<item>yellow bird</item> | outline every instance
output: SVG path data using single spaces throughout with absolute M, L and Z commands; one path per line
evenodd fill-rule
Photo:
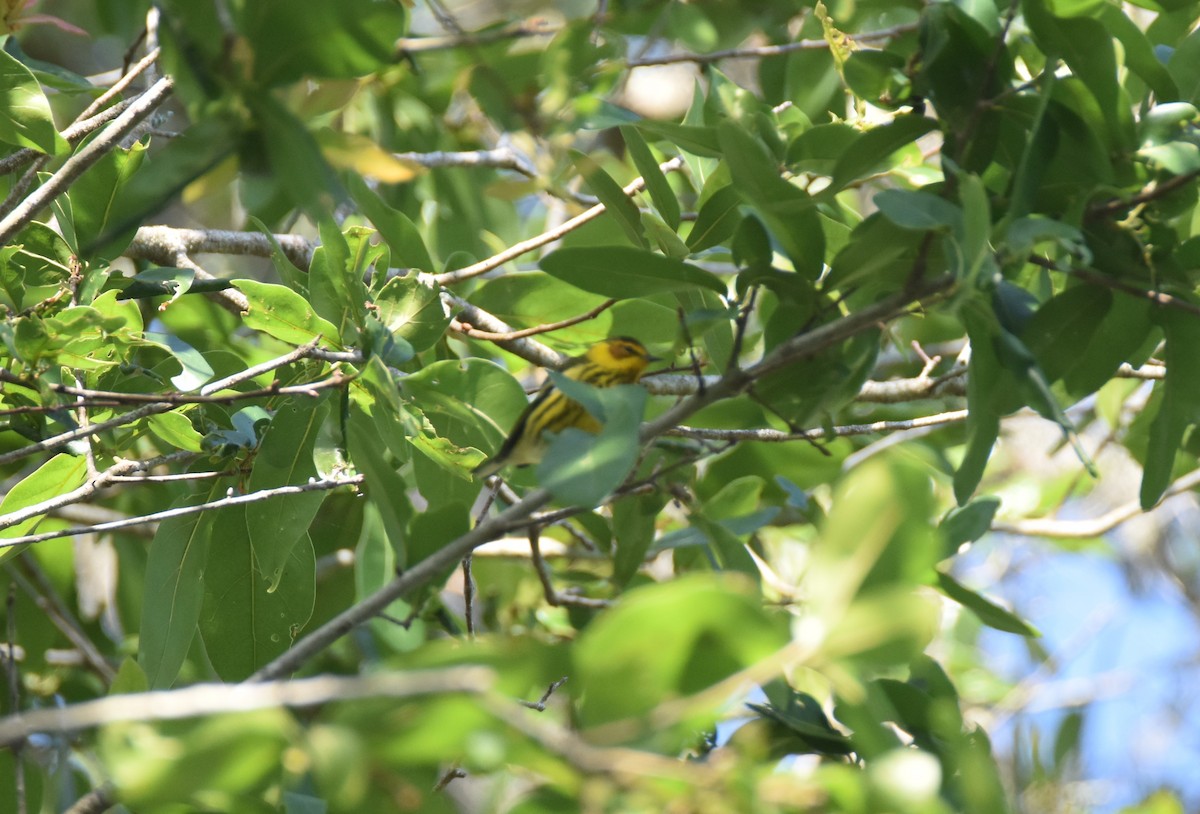
M 508 465 L 522 466 L 539 462 L 547 447 L 546 431 L 556 433 L 572 427 L 594 433 L 600 431 L 600 425 L 582 405 L 566 396 L 548 382 L 523 411 L 498 452 L 473 470 L 473 474 L 482 478 L 492 475 Z M 650 355 L 644 345 L 636 339 L 622 336 L 607 339 L 591 346 L 585 354 L 571 359 L 561 370 L 566 377 L 598 387 L 606 387 L 637 382 L 648 364 L 659 358 Z

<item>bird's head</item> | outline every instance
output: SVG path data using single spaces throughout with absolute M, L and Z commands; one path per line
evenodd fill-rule
M 652 356 L 641 342 L 630 337 L 620 336 L 610 338 L 595 344 L 588 349 L 586 356 L 589 361 L 617 374 L 623 380 L 632 382 L 637 380 L 650 362 L 658 360 L 659 357 Z

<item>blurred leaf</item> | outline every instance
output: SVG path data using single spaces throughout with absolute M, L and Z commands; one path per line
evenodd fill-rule
M 580 714 L 585 727 L 644 714 L 662 702 L 697 693 L 737 671 L 773 654 L 788 641 L 782 620 L 768 616 L 743 582 L 713 575 L 693 574 L 662 584 L 644 586 L 627 592 L 620 603 L 594 621 L 572 647 L 575 666 L 569 688 L 581 701 Z M 724 702 L 712 698 L 710 715 Z
M 631 385 L 596 388 L 553 371 L 549 374 L 557 387 L 572 400 L 581 404 L 604 425 L 596 435 L 571 428 L 564 430 L 550 445 L 537 469 L 538 482 L 566 505 L 592 506 L 620 485 L 632 468 L 639 451 L 638 434 L 647 396 L 644 388 Z
M 937 585 L 944 594 L 974 612 L 981 622 L 995 629 L 1028 637 L 1037 637 L 1041 635 L 1038 630 L 1012 612 L 1005 609 L 981 594 L 965 586 L 946 573 L 939 570 L 937 576 Z
M 52 156 L 68 153 L 71 145 L 59 133 L 54 122 L 49 103 L 33 74 L 8 52 L 0 49 L 0 110 L 0 140 L 13 145 L 30 148 Z
M 323 155 L 332 167 L 353 172 L 356 177 L 364 177 L 388 184 L 405 183 L 415 178 L 421 170 L 419 166 L 398 158 L 392 153 L 385 150 L 367 136 L 324 128 L 316 133 L 315 137 Z
M 1150 429 L 1149 445 L 1147 449 L 1140 494 L 1140 504 L 1147 511 L 1157 503 L 1170 484 L 1175 458 L 1186 428 L 1200 422 L 1200 369 L 1195 366 L 1200 359 L 1190 351 L 1200 344 L 1200 323 L 1193 315 L 1172 309 L 1162 309 L 1157 316 L 1166 334 L 1166 380 L 1156 386 L 1162 388 L 1163 397 Z
M 382 68 L 392 61 L 395 41 L 406 31 L 407 13 L 403 4 L 353 0 L 335 3 L 305 3 L 301 14 L 294 4 L 285 0 L 262 0 L 237 9 L 237 25 L 253 50 L 254 77 L 264 88 L 308 77 L 355 78 Z

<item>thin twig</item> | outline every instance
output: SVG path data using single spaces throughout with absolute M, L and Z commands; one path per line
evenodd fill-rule
M 800 440 L 808 441 L 858 435 L 900 431 L 917 428 L 943 425 L 966 421 L 967 410 L 959 410 L 905 420 L 881 421 L 865 424 L 842 425 L 826 429 L 821 428 L 796 432 L 786 432 L 767 428 L 751 429 L 711 429 L 682 426 L 666 431 L 665 435 L 686 437 L 700 440 L 741 442 L 747 441 L 779 443 Z
M 541 554 L 540 547 L 540 525 L 529 526 L 528 535 L 532 563 L 543 588 L 544 596 L 548 604 L 555 607 L 570 606 L 593 608 L 602 608 L 607 607 L 611 604 L 608 600 L 585 597 L 572 594 L 561 594 L 554 588 L 550 571 Z
M 143 471 L 160 465 L 194 457 L 196 453 L 184 450 L 146 460 L 122 460 L 103 472 L 97 473 L 79 487 L 7 514 L 0 516 L 0 530 L 9 528 L 29 519 L 42 515 L 65 505 L 82 502 L 112 483 L 112 478 L 138 471 Z M 11 545 L 10 540 L 0 540 L 0 546 Z
M 544 712 L 548 701 L 555 691 L 568 681 L 569 676 L 564 676 L 550 684 L 545 692 L 537 702 L 531 702 L 522 700 L 518 700 L 519 704 L 533 710 L 540 712 Z
M 682 63 L 708 64 L 727 59 L 769 58 L 807 50 L 827 50 L 831 47 L 826 39 L 798 40 L 784 44 L 730 49 L 702 54 L 696 53 L 685 53 L 673 54 L 656 57 L 647 57 L 626 61 L 626 67 L 631 68 Z M 852 41 L 869 42 L 887 39 L 918 29 L 918 23 L 909 23 L 875 31 L 847 35 Z
M 1145 513 L 1139 501 L 1131 501 L 1095 518 L 1079 520 L 1068 520 L 1033 518 L 993 522 L 991 529 L 996 532 L 1057 539 L 1087 539 L 1099 537 L 1131 519 Z M 1158 505 L 1169 498 L 1200 486 L 1200 470 L 1195 470 L 1176 480 L 1163 494 Z
M 1188 186 L 1200 176 L 1200 170 L 1194 170 L 1161 182 L 1155 181 L 1148 184 L 1139 192 L 1128 198 L 1115 198 L 1100 204 L 1093 205 L 1088 208 L 1085 215 L 1086 219 L 1094 219 L 1114 215 L 1140 205 L 1168 195 L 1178 189 Z
M 53 585 L 35 561 L 26 556 L 19 556 L 9 561 L 9 572 L 17 583 L 30 597 L 59 630 L 79 651 L 88 665 L 108 686 L 116 679 L 116 672 L 96 647 L 58 595 Z
M 497 333 L 478 329 L 466 322 L 457 319 L 451 324 L 451 328 L 473 338 L 498 342 L 509 342 L 514 340 L 555 331 L 594 319 L 602 313 L 616 304 L 616 300 L 610 299 L 583 314 L 553 323 L 546 323 L 526 329 Z

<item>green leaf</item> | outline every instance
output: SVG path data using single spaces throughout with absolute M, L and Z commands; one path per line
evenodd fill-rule
M 948 574 L 939 570 L 937 574 L 938 589 L 947 596 L 975 613 L 981 622 L 994 629 L 1027 637 L 1040 637 L 1040 632 L 1026 621 L 975 591 L 963 585 Z
M 902 147 L 915 141 L 938 127 L 937 122 L 923 116 L 905 115 L 897 117 L 890 123 L 867 131 L 849 144 L 837 159 L 833 169 L 829 189 L 822 193 L 826 195 L 839 191 L 852 181 L 877 170 L 886 159 Z
M 642 715 L 667 700 L 696 693 L 775 652 L 789 641 L 783 618 L 766 614 L 748 579 L 736 580 L 709 574 L 694 574 L 628 591 L 620 603 L 595 619 L 575 643 L 572 654 L 575 664 L 569 687 L 582 696 L 579 713 L 585 727 Z M 709 699 L 706 717 L 716 715 L 726 699 Z
M 1180 98 L 1178 89 L 1169 71 L 1155 53 L 1153 45 L 1141 28 L 1126 15 L 1120 6 L 1100 2 L 1099 9 L 1099 18 L 1111 35 L 1121 41 L 1125 65 L 1152 89 L 1159 103 Z
M 722 158 L 723 152 L 716 128 L 658 121 L 642 120 L 637 123 L 638 128 L 644 132 L 665 140 L 686 151 L 698 156 L 714 158 Z
M 588 187 L 605 206 L 607 214 L 613 217 L 633 244 L 644 249 L 648 247 L 637 206 L 624 192 L 619 184 L 595 161 L 581 152 L 572 149 L 570 154 L 573 162 Z
M 394 335 L 407 340 L 414 352 L 421 352 L 434 346 L 445 334 L 451 319 L 445 312 L 437 285 L 420 278 L 415 272 L 402 277 L 394 277 L 387 282 L 375 297 L 376 314 L 383 323 Z
M 0 504 L 0 516 L 16 512 L 44 502 L 81 486 L 87 479 L 87 461 L 85 457 L 62 454 L 57 454 L 11 487 Z M 0 538 L 13 538 L 27 535 L 45 516 L 39 515 L 0 530 Z M 0 548 L 0 562 L 20 551 L 21 547 L 11 547 Z
M 774 239 L 791 260 L 796 272 L 815 280 L 824 268 L 825 239 L 814 201 L 807 193 L 783 179 L 777 162 L 762 143 L 743 128 L 731 122 L 723 122 L 718 129 L 722 146 L 735 186 L 745 202 L 759 214 Z
M 635 127 L 624 125 L 620 130 L 630 155 L 644 180 L 646 189 L 663 219 L 673 230 L 678 228 L 680 221 L 680 205 L 657 161 L 639 132 Z
M 707 288 L 721 294 L 726 294 L 726 285 L 715 275 L 688 263 L 631 247 L 615 246 L 559 249 L 541 260 L 540 265 L 548 273 L 585 291 L 615 299 L 633 298 L 693 288 Z
M 925 231 L 930 230 L 960 230 L 963 220 L 963 213 L 959 207 L 941 197 L 925 192 L 894 189 L 882 191 L 875 195 L 874 202 L 879 211 L 892 222 L 906 229 Z
M 256 94 L 243 97 L 253 114 L 259 129 L 252 134 L 259 140 L 252 148 L 270 168 L 272 182 L 277 183 L 291 205 L 308 215 L 312 221 L 320 222 L 331 215 L 336 205 L 347 197 L 337 175 L 326 160 L 317 142 L 301 120 L 271 94 Z
M 620 587 L 626 586 L 643 564 L 654 538 L 657 517 L 666 504 L 666 497 L 657 493 L 635 496 L 617 501 L 612 508 L 612 528 L 615 545 L 613 556 L 613 582 Z
M 147 426 L 154 435 L 177 449 L 198 452 L 202 451 L 203 436 L 196 430 L 186 415 L 178 412 L 168 412 L 147 417 Z
M 0 50 L 0 141 L 22 147 L 28 147 L 52 156 L 61 155 L 70 151 L 70 145 L 56 129 L 48 100 L 31 71 L 6 51 Z
M 953 552 L 964 544 L 976 541 L 990 530 L 992 521 L 1001 503 L 1000 499 L 995 497 L 981 497 L 950 511 L 938 527 L 944 535 L 948 551 Z
M 408 562 L 406 529 L 411 511 L 405 493 L 410 486 L 397 472 L 385 457 L 385 449 L 380 446 L 379 439 L 400 430 L 399 424 L 385 425 L 387 415 L 373 404 L 374 414 L 365 413 L 357 399 L 350 412 L 348 431 L 348 453 L 356 468 L 366 479 L 363 490 L 375 513 L 398 566 L 407 567 Z
M 203 600 L 205 573 L 215 512 L 205 511 L 162 520 L 151 544 L 147 560 L 139 642 L 138 662 L 146 674 L 149 685 L 154 689 L 168 688 L 174 683 L 185 660 L 197 628 Z M 224 483 L 215 483 L 207 494 L 190 495 L 172 505 L 178 507 L 196 505 L 218 499 L 225 488 Z
M 361 323 L 363 307 L 366 301 L 366 293 L 360 272 L 350 255 L 350 247 L 345 236 L 330 219 L 322 219 L 319 225 L 321 243 L 313 252 L 308 281 L 309 301 L 317 315 L 339 328 L 339 337 L 345 340 L 353 340 L 352 326 Z
M 1151 424 L 1149 443 L 1144 464 L 1140 498 L 1142 508 L 1147 511 L 1157 503 L 1170 484 L 1175 458 L 1187 428 L 1200 422 L 1200 356 L 1194 352 L 1200 345 L 1200 322 L 1194 315 L 1173 309 L 1162 309 L 1159 318 L 1166 334 L 1166 360 L 1167 373 L 1165 381 L 1157 386 L 1163 389 L 1161 405 Z
M 1027 21 L 1036 41 L 1044 51 L 1060 56 L 1091 93 L 1106 123 L 1108 144 L 1124 149 L 1134 145 L 1134 132 L 1130 101 L 1118 81 L 1117 66 L 1113 35 L 1100 20 L 1082 17 L 1051 16 L 1059 10 L 1050 10 L 1048 0 L 1028 0 L 1023 6 Z
M 621 483 L 633 467 L 639 451 L 638 432 L 647 397 L 645 389 L 636 385 L 596 388 L 553 371 L 549 374 L 554 382 L 567 396 L 583 405 L 590 413 L 603 423 L 603 429 L 596 435 L 574 429 L 564 430 L 550 445 L 537 469 L 538 482 L 564 504 L 582 506 L 594 506 Z
M 404 213 L 390 207 L 355 173 L 347 177 L 350 194 L 362 213 L 375 227 L 391 250 L 393 259 L 396 264 L 432 273 L 435 269 L 435 265 L 425 244 L 419 229 Z
M 109 258 L 117 257 L 126 247 L 136 231 L 136 227 L 130 226 L 118 234 L 111 230 L 112 225 L 123 217 L 121 193 L 142 164 L 146 149 L 144 145 L 136 144 L 128 149 L 117 147 L 107 152 L 71 185 L 67 196 L 56 201 L 56 208 L 70 224 L 76 250 L 83 246 L 92 247 L 91 253 Z M 111 237 L 103 246 L 96 242 L 105 234 Z
M 250 307 L 242 316 L 247 327 L 264 332 L 282 341 L 295 345 L 304 345 L 319 338 L 321 346 L 328 347 L 339 339 L 339 332 L 335 326 L 318 316 L 305 298 L 285 286 L 249 280 L 236 280 L 233 286 L 243 292 L 250 302 Z
M 687 238 L 687 244 L 694 254 L 722 243 L 733 234 L 742 217 L 740 210 L 741 196 L 732 185 L 727 185 L 714 192 L 701 206 Z
M 315 558 L 311 542 L 305 537 L 293 546 L 277 586 L 272 591 L 255 557 L 247 526 L 246 505 L 222 509 L 212 525 L 212 539 L 219 541 L 219 550 L 211 550 L 204 574 L 204 597 L 199 626 L 207 654 L 220 678 L 227 682 L 240 682 L 286 651 L 308 622 L 315 603 Z
M 274 414 L 255 458 L 248 485 L 251 492 L 305 484 L 319 475 L 313 460 L 313 452 L 319 430 L 329 411 L 323 399 L 293 398 L 284 402 Z M 306 532 L 325 496 L 321 491 L 276 496 L 246 506 L 247 529 L 259 569 L 273 591 L 278 585 L 293 548 Z

